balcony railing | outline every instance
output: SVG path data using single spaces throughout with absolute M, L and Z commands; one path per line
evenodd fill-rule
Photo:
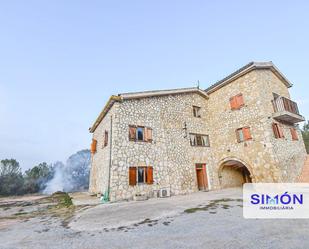
M 282 96 L 280 96 L 272 101 L 275 113 L 276 112 L 287 111 L 295 114 L 300 115 L 299 112 L 298 107 L 296 102 L 292 101 L 291 100 L 286 98 Z
M 292 101 L 289 99 L 282 96 L 280 96 L 273 100 L 272 101 L 272 102 L 275 114 L 275 118 L 285 121 L 293 123 L 304 121 L 304 119 L 299 112 L 299 110 L 296 102 Z

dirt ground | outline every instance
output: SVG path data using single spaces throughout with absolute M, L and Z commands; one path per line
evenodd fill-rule
M 86 193 L 79 193 L 71 194 L 74 205 L 68 205 L 58 199 L 39 195 L 14 198 L 0 198 L 0 248 L 10 249 L 29 248 L 33 249 L 56 248 L 78 248 L 82 249 L 111 248 L 244 248 L 309 248 L 309 220 L 266 220 L 244 219 L 242 215 L 242 189 L 227 189 L 222 191 L 200 192 L 189 195 L 160 199 L 152 199 L 145 201 L 101 204 L 99 198 L 90 196 Z

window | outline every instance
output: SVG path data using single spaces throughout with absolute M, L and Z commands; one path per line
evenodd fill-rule
M 209 137 L 208 135 L 196 134 L 190 134 L 190 142 L 191 146 L 197 146 L 208 147 L 210 146 L 209 141 Z
M 235 110 L 239 109 L 244 106 L 244 102 L 243 95 L 241 94 L 239 94 L 230 98 L 230 102 L 231 110 Z
M 153 184 L 153 167 L 149 166 L 141 166 L 139 167 L 130 167 L 129 170 L 129 185 L 132 186 L 136 185 L 137 183 L 140 184 Z
M 197 106 L 193 106 L 193 116 L 196 117 L 201 118 L 201 116 L 200 112 L 201 108 Z
M 237 141 L 240 142 L 246 141 L 252 139 L 250 129 L 250 127 L 242 127 L 244 128 L 240 128 L 236 130 L 236 133 Z
M 145 175 L 145 167 L 139 167 L 137 168 L 138 174 L 138 183 L 145 183 L 146 178 Z
M 130 125 L 129 128 L 129 140 L 132 141 L 137 141 L 152 142 L 152 129 L 148 127 L 138 126 Z
M 272 126 L 275 138 L 284 138 L 284 135 L 282 127 L 277 123 L 273 123 Z
M 298 136 L 297 131 L 295 128 L 290 128 L 290 129 L 292 140 L 298 140 Z
M 137 127 L 137 140 L 140 141 L 144 141 L 144 128 L 142 127 Z
M 91 148 L 91 152 L 92 154 L 96 153 L 97 141 L 98 140 L 92 139 Z
M 108 131 L 105 130 L 104 135 L 104 142 L 103 147 L 106 147 L 108 144 Z

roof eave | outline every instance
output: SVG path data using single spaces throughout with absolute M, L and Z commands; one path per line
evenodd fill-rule
M 251 63 L 250 63 L 241 70 L 235 74 L 236 73 L 232 73 L 231 76 L 228 76 L 219 83 L 220 84 L 216 83 L 205 90 L 207 94 L 210 94 L 228 84 L 238 78 L 248 73 L 253 70 L 258 69 L 270 69 L 278 78 L 282 80 L 285 85 L 289 88 L 293 86 L 293 85 L 280 71 L 272 62 L 253 62 Z
M 93 124 L 89 129 L 89 132 L 92 133 L 94 132 L 100 123 L 101 122 L 108 112 L 112 107 L 115 102 L 119 102 L 122 101 L 122 98 L 119 96 L 112 95 L 109 99 L 101 112 L 98 117 Z
M 185 88 L 183 89 L 174 89 L 170 90 L 150 91 L 133 93 L 126 93 L 118 95 L 121 96 L 123 100 L 136 99 L 142 98 L 155 97 L 171 95 L 182 94 L 192 93 L 196 93 L 208 99 L 209 98 L 208 94 L 204 91 L 198 88 Z

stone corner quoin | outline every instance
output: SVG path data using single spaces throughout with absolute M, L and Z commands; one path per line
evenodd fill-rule
M 292 85 L 271 62 L 261 63 L 252 62 L 205 90 L 191 88 L 119 94 L 111 97 L 94 124 L 90 129 L 93 135 L 90 181 L 89 191 L 106 195 L 110 201 L 127 200 L 144 197 L 148 198 L 166 194 L 174 195 L 191 193 L 201 190 L 211 190 L 239 186 L 246 182 L 297 182 L 307 156 L 302 136 L 297 124 L 304 120 L 299 111 L 296 103 L 290 100 L 289 89 Z

